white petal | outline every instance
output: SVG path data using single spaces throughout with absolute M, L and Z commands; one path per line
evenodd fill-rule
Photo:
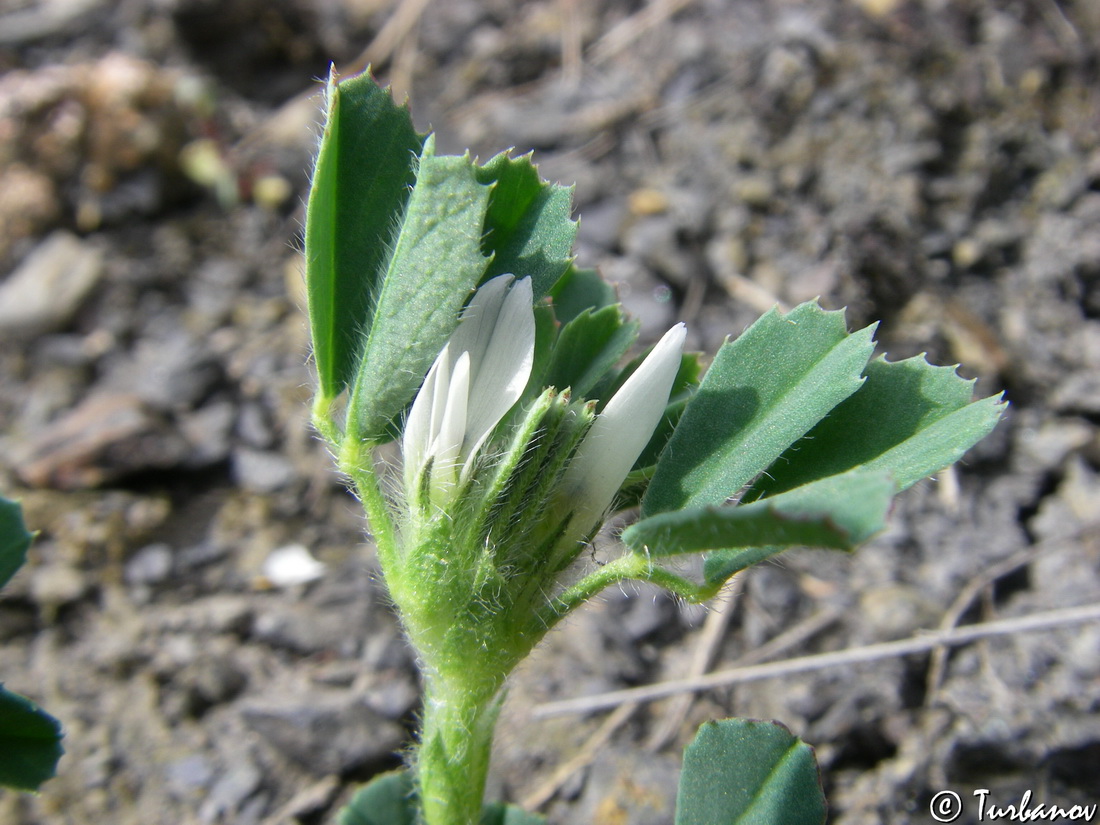
M 452 351 L 448 342 L 437 358 L 438 370 L 435 383 L 432 388 L 430 426 L 428 437 L 428 450 L 431 451 L 443 425 L 443 421 L 451 388 L 453 367 L 452 366 Z M 426 455 L 425 460 L 430 456 Z
M 438 434 L 431 449 L 432 460 L 431 483 L 433 499 L 447 500 L 457 480 L 458 466 L 466 420 L 470 373 L 470 354 L 465 352 L 458 357 L 451 375 Z
M 402 446 L 403 466 L 406 490 L 412 491 L 418 475 L 427 459 L 429 451 L 438 431 L 438 426 L 434 424 L 437 388 L 439 384 L 447 385 L 449 378 L 449 349 L 445 346 L 429 370 L 422 386 L 415 398 L 404 427 Z M 447 392 L 444 385 L 443 393 Z
M 610 400 L 591 426 L 566 473 L 563 487 L 574 503 L 573 527 L 586 535 L 611 503 L 633 465 L 649 441 L 664 411 L 680 364 L 686 329 L 682 323 L 669 330 L 641 364 Z
M 465 351 L 471 353 L 471 364 L 476 366 L 482 359 L 491 341 L 502 307 L 506 300 L 513 277 L 510 273 L 492 278 L 479 288 L 463 312 L 458 326 L 452 334 L 450 341 L 453 352 L 457 354 Z
M 450 339 L 437 358 L 413 404 L 403 435 L 406 490 L 411 490 L 427 460 L 432 460 L 432 500 L 444 500 L 458 479 L 460 467 L 465 475 L 473 470 L 471 459 L 506 413 L 521 398 L 533 366 L 535 329 L 531 280 L 527 277 L 515 284 L 513 275 L 501 275 L 485 283 L 471 299 Z
M 492 335 L 479 360 L 471 353 L 473 369 L 463 457 L 472 456 L 486 439 L 496 425 L 520 398 L 530 377 L 534 357 L 535 325 L 532 307 L 532 287 L 530 278 L 524 278 L 515 284 L 507 294 L 492 327 Z

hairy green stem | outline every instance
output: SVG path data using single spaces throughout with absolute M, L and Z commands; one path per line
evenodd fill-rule
M 537 621 L 548 630 L 575 609 L 591 599 L 607 587 L 628 580 L 645 581 L 660 585 L 689 602 L 701 602 L 713 597 L 721 587 L 707 584 L 700 585 L 658 566 L 647 556 L 639 553 L 627 552 L 589 574 L 554 598 L 539 611 Z
M 356 493 L 362 504 L 367 515 L 371 533 L 374 537 L 380 563 L 387 581 L 397 572 L 397 533 L 388 505 L 380 487 L 373 465 L 372 444 L 345 439 L 338 458 L 340 468 L 354 483 Z
M 414 755 L 423 825 L 476 825 L 480 821 L 494 729 L 500 706 L 499 689 L 491 682 L 481 686 L 465 684 L 463 679 L 432 674 L 426 675 L 421 740 Z
M 340 449 L 343 436 L 336 424 L 332 419 L 333 400 L 323 396 L 319 390 L 314 398 L 311 412 L 313 425 L 326 441 L 331 450 L 336 451 Z

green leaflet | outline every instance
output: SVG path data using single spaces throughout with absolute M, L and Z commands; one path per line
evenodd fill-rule
M 777 723 L 743 719 L 727 719 L 703 724 L 685 753 L 677 800 L 675 825 L 823 825 L 826 814 L 826 806 L 817 765 L 812 749 Z
M 415 825 L 417 820 L 414 794 L 415 788 L 412 776 L 408 772 L 399 770 L 379 775 L 357 791 L 346 806 L 338 812 L 336 825 Z
M 736 341 L 723 345 L 685 411 L 662 457 L 642 505 L 643 515 L 724 502 L 739 493 L 786 449 L 859 387 L 863 380 L 861 375 L 873 350 L 873 326 L 851 334 L 846 331 L 842 312 L 827 312 L 812 302 L 800 305 L 784 316 L 775 309 L 761 317 Z
M 856 467 L 889 471 L 900 490 L 958 460 L 972 446 L 988 434 L 1003 414 L 1004 406 L 999 395 L 971 403 L 973 382 L 960 378 L 952 367 L 935 367 L 919 356 L 894 363 L 879 357 L 867 365 L 865 384 L 808 433 L 808 437 L 793 444 L 744 497 L 751 501 Z
M 476 178 L 480 183 L 493 186 L 483 234 L 483 251 L 492 261 L 485 276 L 486 280 L 501 274 L 513 274 L 516 278 L 531 277 L 535 301 L 548 292 L 569 267 L 578 224 L 571 217 L 573 188 L 547 183 L 541 179 L 529 155 L 513 159 L 505 152 L 492 157 L 484 166 L 476 167 Z
M 56 774 L 56 766 L 64 751 L 61 743 L 62 735 L 60 722 L 23 696 L 10 692 L 0 685 L 0 786 L 6 786 L 20 790 L 33 791 Z
M 61 723 L 22 695 L 8 691 L 0 683 L 0 785 L 22 790 L 33 791 L 56 774 L 56 766 L 63 753 Z M 19 504 L 0 496 L 0 589 L 4 586 L 24 563 L 33 538 L 32 534 L 27 531 Z
M 434 141 L 429 137 L 420 160 L 417 178 L 382 285 L 349 403 L 347 434 L 351 437 L 377 441 L 386 438 L 387 424 L 408 404 L 457 322 L 461 308 L 482 279 L 489 261 L 481 252 L 482 229 L 489 202 L 490 187 L 477 182 L 474 164 L 469 157 L 434 155 Z
M 33 537 L 26 528 L 20 505 L 0 496 L 0 588 L 6 585 L 15 573 L 25 562 Z
M 415 164 L 425 139 L 414 130 L 407 107 L 395 105 L 390 93 L 376 85 L 368 72 L 337 83 L 332 75 L 327 85 L 325 129 L 314 169 L 307 211 L 305 237 L 306 277 L 313 346 L 322 398 L 332 401 L 354 378 L 364 330 L 369 329 L 373 298 L 377 293 L 388 255 L 415 178 Z
M 774 553 L 791 546 L 811 546 L 850 550 L 883 528 L 891 499 L 897 489 L 887 473 L 880 471 L 854 471 L 818 481 L 773 497 L 741 506 L 706 506 L 656 514 L 633 525 L 623 532 L 623 541 L 635 551 L 664 556 L 698 551 L 748 548 L 754 551 L 766 544 Z

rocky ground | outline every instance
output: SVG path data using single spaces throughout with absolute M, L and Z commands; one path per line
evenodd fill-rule
M 576 183 L 580 263 L 602 267 L 651 341 L 677 318 L 688 322 L 691 346 L 710 351 L 776 302 L 848 306 L 852 328 L 879 318 L 882 350 L 961 366 L 982 396 L 1004 390 L 1012 404 L 1007 420 L 956 469 L 903 495 L 887 532 L 852 557 L 800 551 L 742 577 L 725 612 L 683 606 L 649 589 L 612 591 L 551 636 L 516 681 L 503 719 L 492 792 L 546 811 L 553 823 L 670 823 L 680 749 L 700 720 L 733 714 L 782 720 L 818 749 L 835 823 L 926 822 L 935 791 L 988 789 L 1000 805 L 1024 793 L 1059 804 L 1100 802 L 1100 625 L 1004 635 L 954 650 L 899 657 L 704 693 L 679 713 L 670 703 L 536 720 L 539 704 L 683 675 L 708 652 L 712 669 L 911 637 L 923 629 L 1022 616 L 1098 601 L 1100 583 L 1100 6 L 1091 0 L 629 0 L 514 2 L 383 0 L 8 0 L 0 14 L 0 489 L 21 499 L 38 537 L 30 563 L 0 599 L 0 676 L 64 720 L 67 755 L 40 797 L 0 793 L 0 821 L 15 824 L 322 823 L 356 783 L 394 765 L 419 701 L 413 664 L 386 604 L 361 516 L 306 422 L 310 380 L 300 269 L 301 214 L 319 114 L 316 77 L 371 61 L 382 79 L 412 96 L 414 119 L 448 151 L 534 150 L 547 178 Z M 295 585 L 271 561 L 305 549 L 324 565 L 319 578 Z

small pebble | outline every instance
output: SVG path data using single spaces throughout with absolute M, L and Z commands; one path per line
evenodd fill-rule
M 313 581 L 323 576 L 325 571 L 325 565 L 314 558 L 306 547 L 299 544 L 292 544 L 273 550 L 264 562 L 262 568 L 263 575 L 271 585 L 277 588 L 292 587 Z

